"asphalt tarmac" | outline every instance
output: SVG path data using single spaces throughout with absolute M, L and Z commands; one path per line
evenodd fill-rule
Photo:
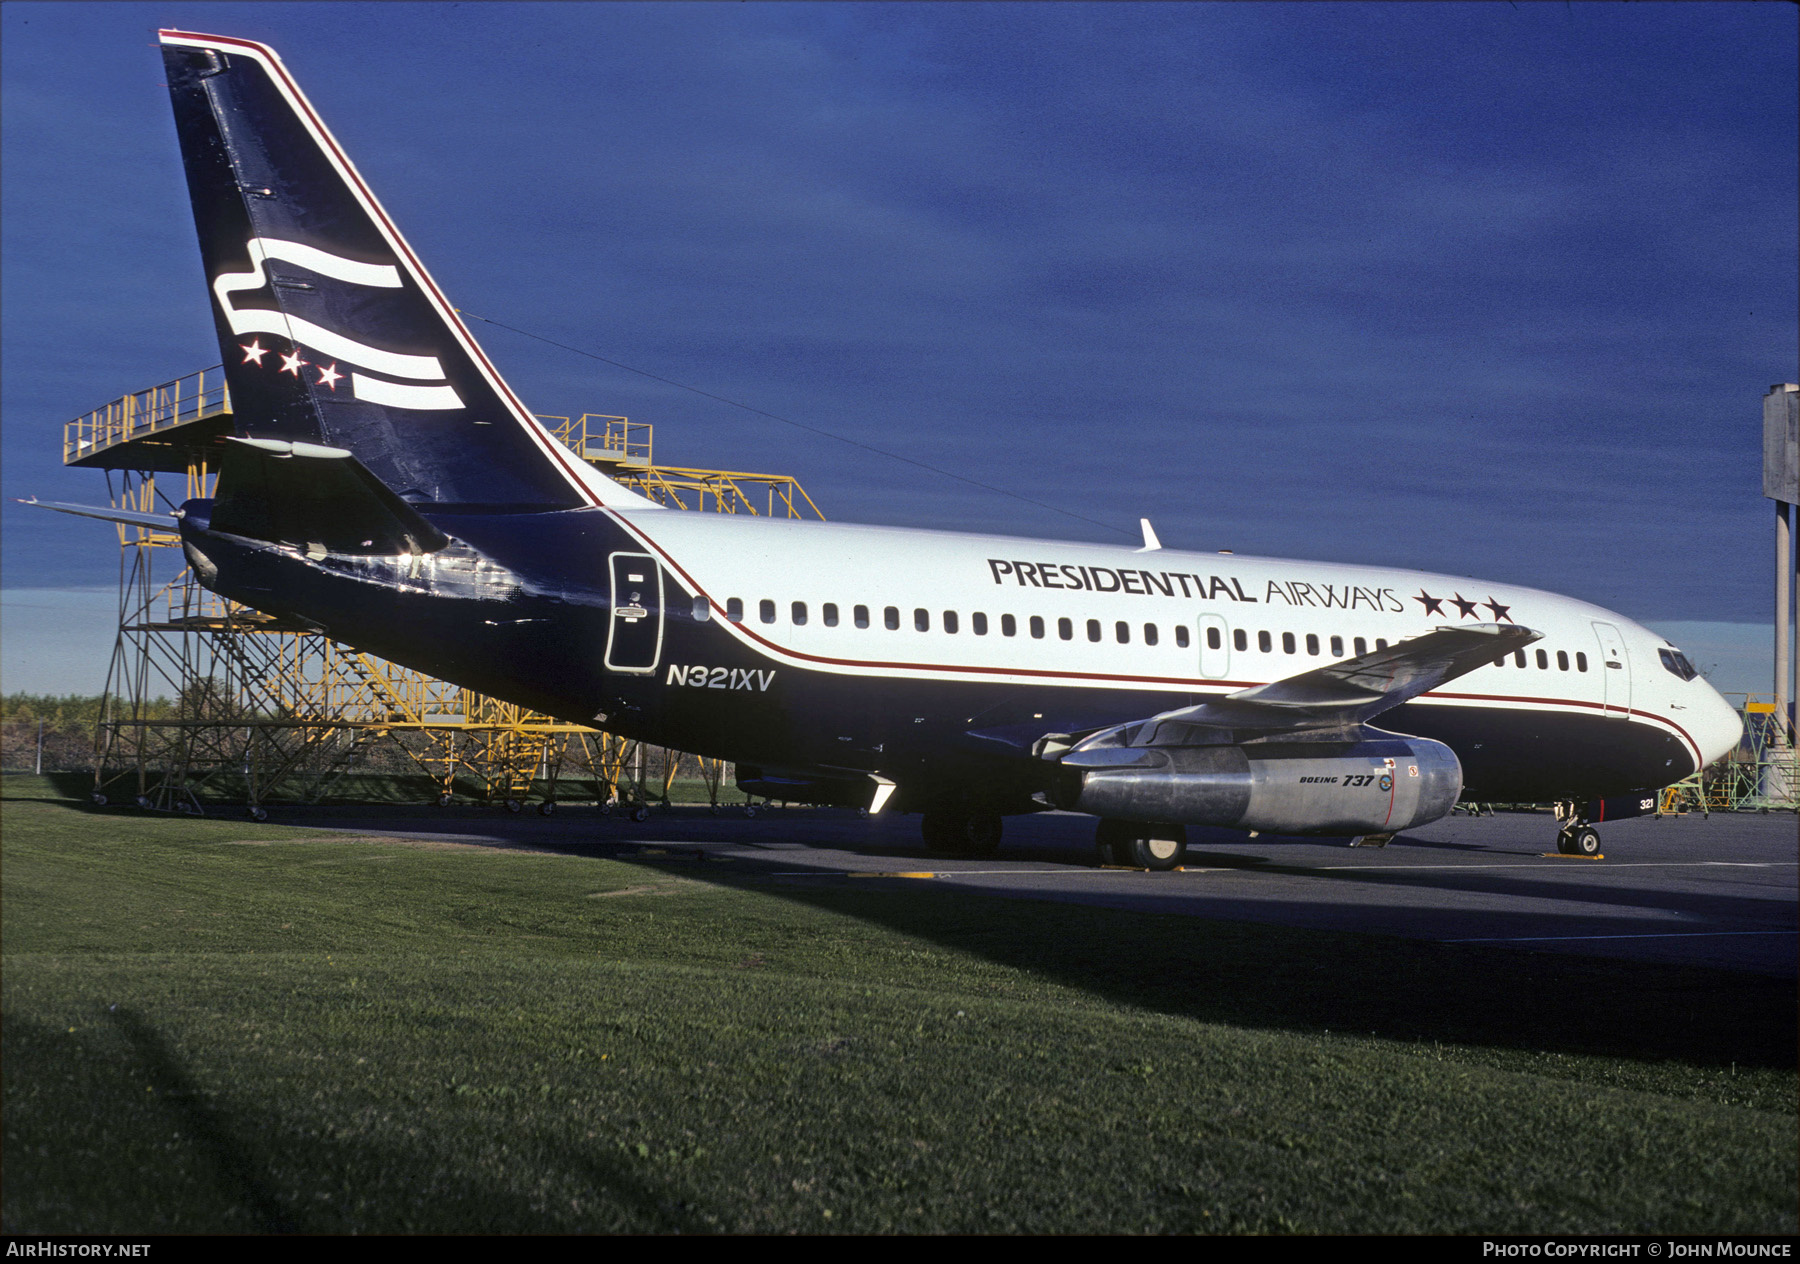
M 1184 870 L 1164 874 L 1096 867 L 1092 818 L 1061 813 L 1007 819 L 1003 849 L 991 860 L 928 857 L 914 816 L 863 817 L 839 809 L 760 809 L 752 820 L 738 808 L 655 810 L 642 824 L 589 807 L 563 805 L 551 816 L 484 808 L 277 808 L 275 820 L 389 838 L 546 850 L 665 865 L 730 862 L 730 872 L 788 883 L 874 882 L 946 884 L 999 897 L 1088 903 L 1158 912 L 1454 942 L 1494 943 L 1522 949 L 1732 969 L 1794 978 L 1800 958 L 1800 831 L 1793 813 L 1644 818 L 1601 825 L 1602 859 L 1563 857 L 1555 852 L 1556 823 L 1546 812 L 1451 817 L 1376 848 L 1350 848 L 1341 841 L 1247 836 L 1237 831 L 1193 830 Z

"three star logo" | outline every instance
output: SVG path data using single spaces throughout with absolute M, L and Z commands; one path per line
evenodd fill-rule
M 1496 602 L 1490 595 L 1485 601 L 1465 600 L 1458 591 L 1449 597 L 1434 597 L 1422 588 L 1420 593 L 1413 598 L 1421 603 L 1424 614 L 1445 617 L 1444 603 L 1448 602 L 1457 608 L 1459 618 L 1479 618 L 1479 607 L 1486 606 L 1492 613 L 1492 621 L 1513 623 L 1510 613 L 1511 606 Z

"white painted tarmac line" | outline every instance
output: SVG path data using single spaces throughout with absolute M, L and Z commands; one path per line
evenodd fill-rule
M 1769 930 L 1765 931 L 1647 933 L 1603 935 L 1508 937 L 1489 937 L 1445 940 L 1439 941 L 1446 943 L 1582 941 L 1596 940 L 1713 937 L 1770 935 L 1794 936 L 1800 932 L 1795 930 Z

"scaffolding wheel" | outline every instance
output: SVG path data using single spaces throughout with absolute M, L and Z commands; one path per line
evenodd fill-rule
M 555 814 L 556 808 L 554 801 L 544 801 L 538 808 L 539 814 L 547 817 Z
M 757 809 L 755 805 L 750 803 L 746 803 L 743 808 L 743 813 L 746 818 L 754 818 L 757 814 Z
M 711 815 L 716 816 L 721 815 L 721 808 L 715 803 L 710 806 L 709 811 Z
M 650 810 L 648 805 L 644 804 L 639 804 L 633 808 L 630 814 L 631 818 L 634 822 L 642 823 L 648 820 L 650 815 Z
M 148 795 L 139 795 L 136 799 L 136 806 L 141 809 L 148 810 L 152 807 L 152 801 Z
M 505 803 L 506 809 L 509 813 L 517 814 L 523 811 L 523 802 L 515 798 L 508 798 Z
M 450 806 L 452 799 L 452 794 L 445 792 L 439 795 L 436 801 L 438 807 L 446 807 Z
M 107 805 L 108 801 L 106 794 L 95 792 L 90 795 L 90 800 L 93 805 L 103 807 Z
M 598 805 L 600 814 L 604 817 L 609 817 L 613 815 L 615 810 L 614 804 L 610 801 L 604 801 Z
M 248 815 L 254 820 L 258 822 L 265 822 L 268 818 L 268 813 L 266 809 L 260 806 L 253 806 L 248 809 Z

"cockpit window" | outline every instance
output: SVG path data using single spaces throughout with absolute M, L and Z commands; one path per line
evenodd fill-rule
M 1685 681 L 1694 679 L 1699 673 L 1683 652 L 1677 649 L 1667 648 L 1659 648 L 1658 653 L 1663 666 L 1673 674 Z

